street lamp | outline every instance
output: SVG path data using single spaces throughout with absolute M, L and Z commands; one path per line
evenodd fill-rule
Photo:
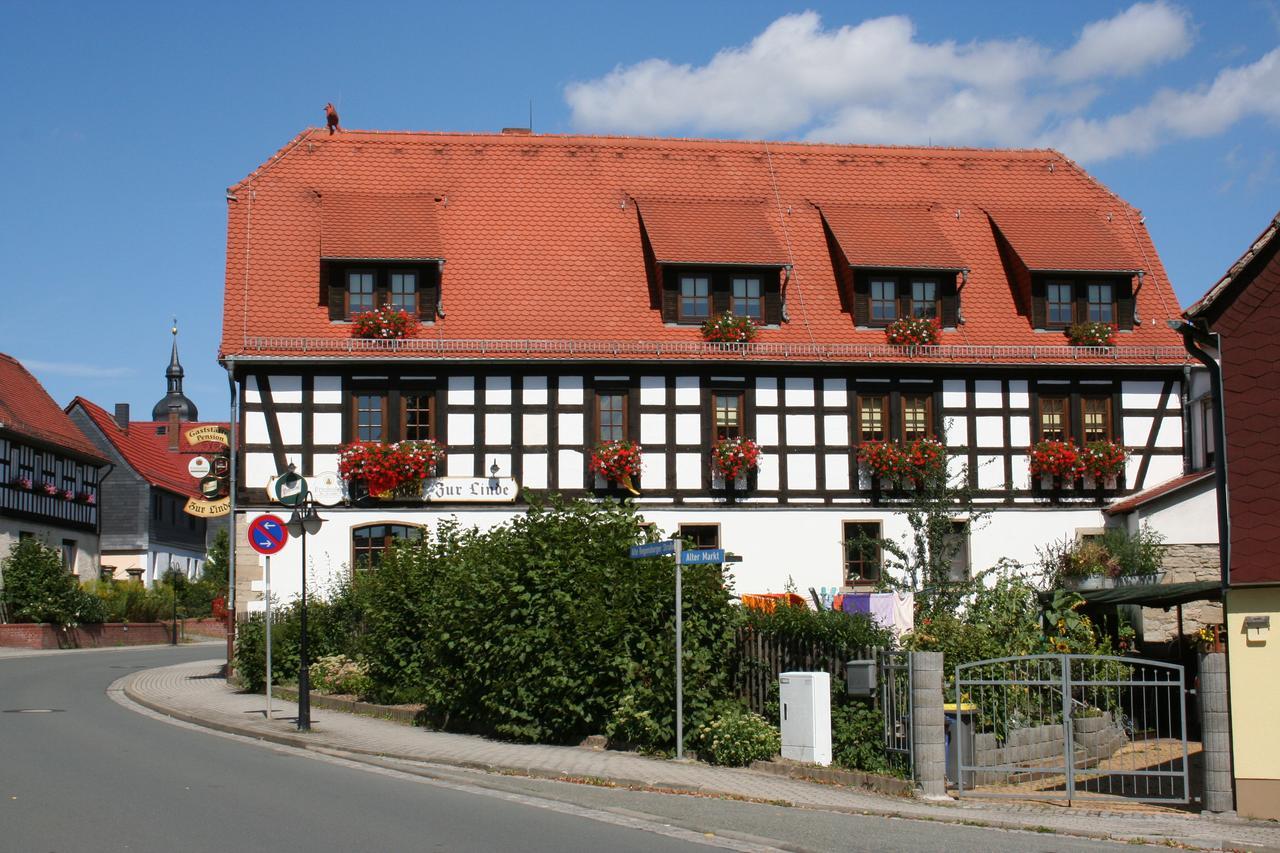
M 298 708 L 297 729 L 303 732 L 310 731 L 309 674 L 308 635 L 307 631 L 306 534 L 316 535 L 325 521 L 317 513 L 308 488 L 295 506 L 287 524 L 289 534 L 300 539 L 302 544 L 302 570 L 300 644 L 299 650 L 300 666 L 298 681 Z

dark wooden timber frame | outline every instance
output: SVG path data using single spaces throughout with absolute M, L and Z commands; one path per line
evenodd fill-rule
M 964 420 L 969 443 L 950 448 L 969 464 L 970 485 L 981 502 L 1035 507 L 1048 505 L 1043 499 L 1094 502 L 1102 493 L 1047 493 L 1035 485 L 1031 489 L 978 488 L 978 457 L 1001 458 L 1005 483 L 1015 482 L 1014 457 L 1026 456 L 1027 445 L 1012 445 L 1010 417 L 1028 417 L 1032 442 L 1039 434 L 1039 399 L 1042 394 L 1067 396 L 1073 438 L 1082 444 L 1081 397 L 1107 395 L 1111 400 L 1111 429 L 1121 437 L 1125 416 L 1150 416 L 1152 424 L 1144 446 L 1131 448 L 1140 461 L 1132 483 L 1122 481 L 1108 496 L 1145 487 L 1151 456 L 1182 455 L 1182 448 L 1154 446 L 1164 418 L 1181 418 L 1180 410 L 1167 408 L 1181 379 L 1181 367 L 960 366 L 851 364 L 847 365 L 564 363 L 310 363 L 237 365 L 237 380 L 257 376 L 261 402 L 242 405 L 240 471 L 244 471 L 244 452 L 269 453 L 282 470 L 287 453 L 299 455 L 302 471 L 311 472 L 315 454 L 336 454 L 340 446 L 316 444 L 310 417 L 302 417 L 302 446 L 284 447 L 278 420 L 282 414 L 341 413 L 343 437 L 352 437 L 349 397 L 355 389 L 379 389 L 387 393 L 390 418 L 398 420 L 400 393 L 407 387 L 434 389 L 436 436 L 455 456 L 472 455 L 472 468 L 459 471 L 456 460 L 448 470 L 455 475 L 484 476 L 491 456 L 511 456 L 510 474 L 523 484 L 523 455 L 545 453 L 550 490 L 571 493 L 610 493 L 587 469 L 597 433 L 597 394 L 625 392 L 627 431 L 632 440 L 639 440 L 641 415 L 661 415 L 665 424 L 665 444 L 643 446 L 643 453 L 665 455 L 667 480 L 663 489 L 648 489 L 638 482 L 644 498 L 674 505 L 715 503 L 748 496 L 760 503 L 875 504 L 875 491 L 858 487 L 857 449 L 860 442 L 857 401 L 860 394 L 884 395 L 887 437 L 902 437 L 902 394 L 921 393 L 931 396 L 930 421 L 934 436 L 945 437 L 948 419 Z M 778 445 L 763 448 L 777 472 L 777 488 L 760 489 L 754 479 L 748 491 L 713 489 L 708 455 L 713 442 L 712 396 L 715 391 L 742 393 L 743 435 L 758 440 L 758 418 L 771 417 L 777 420 Z M 1154 410 L 1123 406 L 1121 381 L 1160 382 L 1162 405 Z M 575 450 L 582 456 L 582 490 L 558 489 L 559 450 Z M 788 482 L 788 467 L 784 452 L 813 456 L 815 488 L 798 488 Z M 699 488 L 676 488 L 676 454 L 696 453 L 702 461 Z M 270 376 L 302 376 L 302 404 L 276 402 Z M 314 404 L 314 380 L 317 375 L 342 377 L 342 404 Z M 835 493 L 827 492 L 827 453 L 843 457 L 851 488 Z M 800 446 L 787 433 L 787 415 L 813 417 L 814 447 Z M 999 415 L 1004 439 L 996 446 L 977 446 L 977 418 Z M 561 447 L 558 422 L 565 413 L 582 416 L 583 442 Z M 545 415 L 547 444 L 524 446 L 523 415 Z M 259 411 L 266 417 L 267 445 L 243 445 L 246 417 Z M 475 436 L 469 445 L 449 439 L 449 416 L 471 414 Z M 486 434 L 486 416 L 508 416 L 512 441 L 495 445 Z M 699 415 L 697 443 L 677 440 L 676 421 L 681 413 Z M 523 384 L 528 377 L 545 377 L 547 403 L 524 403 Z M 652 377 L 663 384 L 663 404 L 641 404 L 640 377 Z M 824 416 L 843 416 L 847 434 L 830 444 L 825 443 Z M 977 382 L 998 383 L 1000 404 L 977 406 Z M 944 406 L 943 380 L 964 384 L 964 405 Z M 473 382 L 472 403 L 448 403 L 450 385 L 464 386 Z M 486 385 L 508 381 L 507 397 L 508 403 L 490 402 Z M 560 390 L 581 382 L 581 403 L 559 403 Z M 676 400 L 677 386 L 697 380 L 697 401 Z M 249 507 L 266 499 L 263 491 L 240 488 L 240 504 Z M 776 401 L 762 402 L 758 393 L 761 383 L 776 385 Z M 1026 405 L 1011 405 L 1011 385 L 1026 389 Z M 813 405 L 786 402 L 789 390 Z M 834 391 L 830 405 L 824 390 Z

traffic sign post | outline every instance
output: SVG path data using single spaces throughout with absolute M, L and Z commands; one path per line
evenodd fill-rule
M 270 573 L 271 555 L 281 551 L 289 539 L 288 531 L 283 521 L 276 515 L 262 515 L 249 524 L 247 531 L 247 538 L 251 547 L 265 557 L 264 580 L 265 624 L 266 638 L 265 642 L 266 708 L 266 717 L 270 721 L 272 713 L 271 703 L 272 693 L 271 603 L 270 592 Z

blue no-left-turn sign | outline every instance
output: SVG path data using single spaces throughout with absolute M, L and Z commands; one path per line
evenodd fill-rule
M 277 515 L 265 515 L 257 518 L 248 526 L 247 535 L 250 546 L 259 553 L 265 555 L 272 555 L 281 550 L 287 542 L 289 535 L 284 523 Z

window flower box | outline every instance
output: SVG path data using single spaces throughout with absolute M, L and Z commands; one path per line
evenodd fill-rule
M 385 304 L 371 311 L 359 313 L 352 317 L 351 337 L 358 339 L 378 339 L 385 340 L 411 337 L 417 332 L 418 324 L 417 318 L 406 311 Z
M 73 490 L 68 489 L 61 492 L 61 496 L 65 501 L 69 502 L 73 502 L 76 496 Z
M 44 482 L 41 487 L 43 493 L 49 496 L 55 496 L 59 494 L 59 488 L 52 482 Z
M 754 339 L 758 333 L 758 329 L 753 321 L 749 317 L 735 316 L 729 311 L 709 319 L 703 323 L 701 330 L 704 340 L 709 342 L 730 343 L 746 343 Z
M 906 489 L 915 489 L 927 482 L 945 477 L 947 462 L 945 446 L 935 438 L 916 438 L 904 446 L 895 441 L 868 441 L 859 446 L 858 461 L 874 478 L 886 483 Z
M 1029 467 L 1032 478 L 1040 478 L 1047 488 L 1057 481 L 1067 485 L 1073 484 L 1083 469 L 1078 448 L 1070 441 L 1047 440 L 1038 442 L 1029 449 Z
M 737 485 L 740 479 L 745 486 L 746 476 L 751 472 L 757 470 L 761 452 L 759 447 L 753 440 L 743 437 L 721 439 L 712 446 L 711 463 L 713 479 L 717 476 L 722 478 L 726 485 L 731 482 Z
M 96 497 L 92 492 L 82 491 L 77 494 L 75 498 L 77 502 L 92 506 L 96 504 Z
M 886 336 L 887 342 L 894 345 L 911 347 L 936 345 L 940 337 L 940 326 L 938 320 L 930 318 L 904 317 L 891 322 L 886 328 Z
M 1118 330 L 1116 325 L 1094 321 L 1073 324 L 1067 328 L 1065 333 L 1070 345 L 1075 346 L 1106 347 L 1115 346 L 1115 335 Z
M 1079 451 L 1079 461 L 1085 475 L 1092 478 L 1097 483 L 1114 482 L 1124 470 L 1128 454 L 1123 446 L 1114 441 L 1092 441 Z
M 634 480 L 640 476 L 642 468 L 642 458 L 640 446 L 628 440 L 616 440 L 599 443 L 592 453 L 590 461 L 590 470 L 606 480 L 616 483 L 634 495 L 638 495 L 639 491 L 634 487 Z
M 422 481 L 434 476 L 445 452 L 443 445 L 428 439 L 393 443 L 371 442 L 354 442 L 340 448 L 339 472 L 345 481 L 364 481 L 371 496 L 383 499 L 421 495 Z
M 24 476 L 14 477 L 12 481 L 12 486 L 16 488 L 29 491 L 33 488 L 33 482 L 31 478 Z

